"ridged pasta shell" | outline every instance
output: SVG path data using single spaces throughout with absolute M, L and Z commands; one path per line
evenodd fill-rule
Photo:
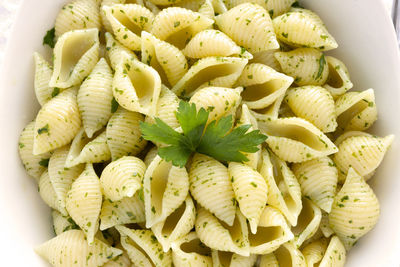
M 232 40 L 252 53 L 279 48 L 279 44 L 277 41 L 272 22 L 266 10 L 257 4 L 247 3 L 243 3 L 214 18 L 219 29 L 229 36 Z
M 111 6 L 103 6 L 102 9 L 106 16 L 108 21 L 111 25 L 112 31 L 116 39 L 123 45 L 131 50 L 140 51 L 141 47 L 141 40 L 140 36 L 142 30 L 150 31 L 154 18 L 153 14 L 150 10 L 143 6 L 136 4 L 115 4 Z
M 277 100 L 280 96 L 284 95 L 287 89 L 293 83 L 293 78 L 280 73 L 265 65 L 257 63 L 253 63 L 246 66 L 236 83 L 237 86 L 243 86 L 244 88 L 242 94 L 243 102 L 251 109 L 262 109 L 267 107 Z
M 33 151 L 35 130 L 35 121 L 31 121 L 33 122 L 28 123 L 22 131 L 19 137 L 18 146 L 19 155 L 23 165 L 27 173 L 34 178 L 38 182 L 41 175 L 46 169 L 48 163 L 48 159 L 49 159 L 51 155 L 49 152 L 38 155 L 33 155 Z
M 107 125 L 106 132 L 107 139 L 107 143 L 111 152 L 112 159 L 115 160 L 123 156 L 130 155 L 135 155 L 139 153 L 146 145 L 147 141 L 142 138 L 140 128 L 139 126 L 140 122 L 144 120 L 144 116 L 139 113 L 126 110 L 120 107 L 111 117 Z
M 46 260 L 55 267 L 72 266 L 101 266 L 111 259 L 123 253 L 122 251 L 116 248 L 110 246 L 95 238 L 92 245 L 88 245 L 84 232 L 81 230 L 71 230 L 63 233 L 35 248 L 35 252 Z
M 285 218 L 278 209 L 271 206 L 266 206 L 263 210 L 257 228 L 257 233 L 253 234 L 249 231 L 250 254 L 265 254 L 270 253 L 277 249 L 281 245 L 290 240 L 294 237 L 287 223 Z
M 361 92 L 350 92 L 346 93 L 338 98 L 335 103 L 336 107 L 336 113 L 338 125 L 340 130 L 347 131 L 362 131 L 368 129 L 377 119 L 377 107 L 376 107 L 374 91 L 373 89 L 369 89 Z
M 270 156 L 267 150 L 263 149 L 262 152 L 262 163 L 260 173 L 266 180 L 268 187 L 268 204 L 280 210 L 292 226 L 297 226 L 297 219 L 302 209 L 301 194 L 300 186 L 296 178 L 285 162 L 281 160 L 274 155 Z
M 154 19 L 153 26 L 151 32 L 152 34 L 161 40 L 168 42 L 180 49 L 183 49 L 189 40 L 197 33 L 201 31 L 210 27 L 214 22 L 214 21 L 199 13 L 186 9 L 178 7 L 169 7 L 164 9 L 159 13 L 158 13 Z
M 57 196 L 51 183 L 48 171 L 46 169 L 41 176 L 39 180 L 38 187 L 39 193 L 43 201 L 50 207 L 66 214 L 65 209 L 60 204 L 57 199 Z
M 338 47 L 337 43 L 331 34 L 329 33 L 324 24 L 317 14 L 307 9 L 296 8 L 291 11 L 273 19 L 273 25 L 278 39 L 287 44 L 298 47 L 309 47 L 316 48 L 323 51 L 330 50 Z
M 80 113 L 82 118 L 83 126 L 88 137 L 92 138 L 93 134 L 105 126 L 111 116 L 111 103 L 113 98 L 112 85 L 113 77 L 112 72 L 105 59 L 101 58 L 90 74 L 81 85 L 77 97 L 77 101 Z
M 157 104 L 161 89 L 161 80 L 157 71 L 145 64 L 125 54 L 116 67 L 113 83 L 113 93 L 116 100 L 122 107 L 131 111 L 135 111 L 147 115 L 155 115 Z
M 157 240 L 151 230 L 131 229 L 124 226 L 119 225 L 115 227 L 121 235 L 121 243 L 123 247 L 127 250 L 128 255 L 132 262 L 134 262 L 136 266 L 151 266 L 160 267 L 171 266 L 172 260 L 171 252 L 164 253 L 161 245 Z
M 95 28 L 100 29 L 101 23 L 99 13 L 99 7 L 95 0 L 74 0 L 63 6 L 57 16 L 55 23 L 55 36 L 58 37 L 67 32 L 73 30 Z
M 302 193 L 306 197 L 310 199 L 318 206 L 325 211 L 329 213 L 331 210 L 333 199 L 336 193 L 338 178 L 338 171 L 333 161 L 328 157 L 323 157 L 300 163 L 293 164 L 292 167 L 293 172 L 296 176 L 300 184 Z
M 198 60 L 172 89 L 174 93 L 181 97 L 188 96 L 192 96 L 194 92 L 198 89 L 209 86 L 228 87 L 228 88 L 233 86 L 239 77 L 248 61 L 246 58 L 223 57 L 209 57 Z
M 185 168 L 176 167 L 157 156 L 156 156 L 146 170 L 143 181 L 145 210 L 146 214 L 146 227 L 151 227 L 157 223 L 164 221 L 172 213 L 184 202 L 188 194 L 189 188 L 189 179 L 188 174 Z
M 182 8 L 197 12 L 200 8 L 204 2 L 204 0 L 187 0 L 183 1 L 180 1 L 180 2 L 176 4 L 176 6 Z
M 319 264 L 324 256 L 326 250 L 328 246 L 328 240 L 324 238 L 321 238 L 317 240 L 312 242 L 311 243 L 306 245 L 301 251 L 305 258 L 308 267 L 309 266 L 314 266 Z M 330 265 L 333 266 L 337 266 L 335 265 Z
M 145 222 L 145 216 L 144 205 L 143 201 L 139 198 L 139 193 L 137 193 L 131 197 L 127 197 L 115 202 L 108 199 L 104 200 L 102 206 L 100 216 L 100 221 L 101 221 L 99 229 L 102 231 L 117 225 Z
M 93 244 L 94 240 L 94 236 L 99 226 L 99 215 L 101 210 L 102 200 L 102 194 L 99 180 L 91 164 L 87 164 L 85 169 L 79 177 L 74 181 L 70 190 L 67 195 L 66 202 L 66 208 L 71 217 L 86 235 L 88 244 Z
M 227 0 L 227 4 L 229 8 L 231 8 L 243 3 L 247 3 L 248 2 L 260 5 L 261 6 L 268 11 L 269 14 L 271 18 L 273 18 L 289 11 L 292 5 L 295 1 L 296 0 L 267 0 L 269 1 L 261 0 Z
M 237 209 L 233 224 L 230 226 L 218 219 L 201 206 L 197 211 L 197 216 L 195 224 L 196 232 L 201 241 L 207 246 L 212 249 L 233 252 L 242 256 L 249 256 L 249 247 L 248 232 L 246 220 L 239 210 Z
M 322 212 L 321 222 L 320 227 L 320 229 L 324 237 L 328 238 L 333 235 L 334 235 L 334 231 L 330 228 L 329 223 L 329 214 L 325 212 Z
M 42 106 L 60 92 L 60 90 L 58 87 L 57 89 L 49 86 L 49 84 L 53 71 L 52 67 L 39 53 L 35 52 L 34 55 L 35 69 L 34 86 L 36 98 L 41 106 Z
M 145 31 L 142 31 L 141 36 L 142 41 L 141 48 L 141 52 L 142 62 L 148 64 L 156 70 L 160 76 L 163 84 L 173 86 L 181 79 L 188 69 L 188 65 L 186 59 L 184 55 L 179 49 L 165 41 L 162 41 L 155 37 L 151 34 Z
M 101 267 L 131 267 L 132 265 L 132 263 L 126 251 L 126 250 L 123 249 L 122 245 L 118 244 L 120 245 L 117 245 L 117 248 L 123 251 L 123 253 L 115 258 L 109 261 Z
M 253 57 L 249 62 L 250 64 L 254 63 L 258 63 L 269 66 L 270 67 L 279 72 L 282 72 L 281 68 L 279 63 L 274 56 L 275 52 L 281 51 L 278 49 L 270 49 L 272 50 L 267 50 L 251 54 L 253 55 Z
M 385 137 L 378 137 L 370 135 L 361 135 L 359 136 L 351 136 L 345 139 L 338 145 L 340 151 L 334 155 L 333 159 L 337 166 L 339 171 L 339 182 L 343 181 L 343 180 L 351 166 L 355 171 L 366 179 L 370 178 L 373 173 L 380 164 L 386 152 L 393 141 L 394 137 L 392 134 Z
M 150 0 L 150 2 L 156 5 L 165 6 L 171 5 L 172 4 L 174 5 L 182 1 L 183 0 Z
M 235 216 L 236 204 L 234 192 L 230 180 L 228 170 L 223 164 L 212 158 L 202 154 L 195 154 L 193 157 L 189 173 L 190 191 L 194 199 L 203 207 L 213 213 L 216 217 L 230 226 L 233 224 Z
M 324 87 L 331 93 L 334 98 L 336 98 L 352 88 L 354 84 L 350 80 L 350 75 L 344 63 L 338 59 L 330 56 L 326 56 L 325 58 L 328 64 L 329 69 L 329 73 L 327 81 Z
M 253 267 L 257 260 L 257 255 L 252 254 L 249 256 L 243 256 L 236 254 L 232 252 L 228 252 L 215 250 L 212 250 L 213 267 L 214 266 L 221 267 L 225 266 L 234 267 Z
M 252 115 L 257 119 L 257 121 L 265 121 L 277 119 L 280 111 L 282 102 L 285 96 L 286 95 L 279 96 L 272 104 L 265 108 L 261 109 L 255 109 L 251 110 Z
M 38 113 L 35 122 L 33 152 L 34 155 L 42 154 L 63 146 L 71 142 L 74 137 L 78 132 L 81 126 L 81 121 L 77 101 L 76 102 L 77 89 L 69 89 L 64 91 L 50 101 L 45 104 Z
M 301 86 L 308 85 L 317 85 L 322 86 L 326 81 L 328 77 L 329 71 L 328 65 L 326 61 L 323 53 L 316 49 L 312 48 L 300 48 L 287 52 L 276 52 L 274 55 L 276 59 L 279 63 L 284 73 L 289 76 L 294 77 L 294 81 L 297 85 Z
M 124 54 L 128 54 L 128 57 L 137 59 L 137 56 L 130 50 L 124 46 L 119 42 L 115 40 L 111 33 L 107 32 L 105 34 L 107 56 L 109 60 L 111 66 L 114 71 L 119 62 L 123 57 Z
M 328 246 L 325 252 L 324 256 L 319 265 L 319 267 L 330 267 L 328 266 L 342 267 L 345 265 L 346 257 L 346 251 L 344 246 L 340 240 L 337 236 L 333 236 L 330 241 Z
M 172 242 L 184 236 L 189 233 L 194 226 L 196 216 L 196 212 L 194 204 L 190 196 L 187 196 L 184 202 L 172 213 L 163 221 L 156 224 L 151 227 L 151 229 L 159 242 L 160 242 L 163 248 L 164 252 L 167 252 L 171 247 Z
M 358 174 L 353 168 L 350 168 L 347 175 L 344 185 L 335 197 L 331 212 L 329 215 L 329 222 L 330 226 L 340 239 L 347 250 L 348 250 L 354 245 L 356 241 L 372 229 L 375 225 L 377 223 L 380 211 L 379 203 L 373 191 L 365 181 L 363 177 Z
M 236 110 L 241 101 L 240 95 L 243 89 L 240 87 L 233 89 L 221 87 L 206 87 L 197 91 L 190 99 L 189 103 L 194 103 L 197 109 L 203 108 L 208 111 L 209 111 L 208 122 L 209 123 L 214 120 L 217 120 L 226 115 L 233 114 L 233 116 L 236 112 Z
M 100 182 L 104 196 L 112 201 L 116 201 L 120 200 L 125 197 L 132 197 L 141 187 L 141 183 L 145 173 L 146 167 L 143 161 L 137 157 L 129 156 L 123 156 L 117 160 L 112 162 L 105 167 L 101 174 Z
M 171 243 L 173 263 L 175 267 L 186 267 L 189 262 L 191 266 L 200 267 L 212 267 L 213 263 L 211 257 L 211 250 L 204 245 L 200 240 L 195 232 L 191 232 L 183 237 Z
M 214 15 L 215 13 L 212 2 L 209 0 L 205 0 L 203 4 L 200 7 L 198 11 L 198 12 L 206 17 L 211 18 L 209 19 L 214 19 Z
M 158 154 L 158 148 L 155 146 L 149 150 L 144 159 L 144 162 L 147 167 L 149 166 L 154 159 Z
M 79 229 L 79 226 L 77 226 L 70 216 L 66 216 L 62 215 L 59 211 L 55 210 L 52 211 L 53 228 L 56 235 L 59 235 L 66 231 L 72 230 L 75 229 Z
M 260 265 L 263 266 L 285 266 L 286 263 L 291 263 L 291 266 L 302 267 L 307 267 L 307 264 L 303 255 L 300 250 L 296 248 L 296 247 L 293 243 L 289 242 L 287 242 L 273 252 L 273 255 L 268 254 L 264 256 L 263 254 L 261 262 L 265 265 Z
M 278 261 L 273 253 L 268 253 L 270 254 L 261 255 L 260 260 L 260 267 L 280 267 L 280 265 Z
M 230 162 L 228 169 L 236 200 L 238 203 L 241 212 L 248 221 L 251 229 L 251 233 L 256 234 L 261 215 L 267 203 L 267 198 L 268 188 L 264 178 L 254 169 L 249 166 L 242 163 Z
M 53 51 L 54 57 L 54 69 L 49 84 L 50 87 L 66 88 L 80 84 L 84 78 L 88 76 L 98 61 L 99 59 L 99 44 L 98 29 L 92 28 L 93 29 L 81 30 L 75 30 L 64 33 L 63 35 L 59 37 Z M 72 49 L 73 46 L 76 49 Z

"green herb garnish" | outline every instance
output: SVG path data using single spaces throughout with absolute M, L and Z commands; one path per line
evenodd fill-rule
M 42 159 L 39 161 L 39 165 L 43 166 L 44 167 L 48 167 L 49 161 L 49 159 Z
M 52 48 L 54 48 L 55 44 L 55 28 L 53 27 L 52 29 L 48 30 L 46 34 L 43 39 L 43 45 L 47 45 L 51 47 Z
M 316 80 L 321 77 L 322 74 L 324 69 L 325 63 L 326 63 L 324 54 L 323 53 L 319 60 L 319 69 L 317 75 L 315 79 Z
M 119 106 L 119 104 L 113 96 L 111 103 L 111 113 L 115 113 L 117 110 Z

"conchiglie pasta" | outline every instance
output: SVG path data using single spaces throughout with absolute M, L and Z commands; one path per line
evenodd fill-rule
M 174 266 L 179 267 L 186 267 L 189 261 L 191 266 L 204 267 L 212 267 L 213 265 L 211 254 L 211 250 L 202 243 L 195 232 L 191 232 L 183 237 L 171 243 L 172 253 L 172 257 Z
M 352 88 L 354 84 L 350 80 L 350 75 L 344 63 L 338 59 L 327 55 L 326 59 L 329 69 L 329 73 L 327 81 L 324 87 L 331 93 L 334 98 L 336 98 Z
M 244 0 L 228 0 L 227 3 L 229 8 L 231 8 L 240 4 L 248 2 L 260 5 L 261 6 L 267 10 L 271 18 L 273 18 L 282 14 L 289 11 L 292 5 L 295 1 L 296 0 L 270 0 L 266 1 L 262 0 L 250 0 L 252 1 Z
M 278 97 L 272 104 L 265 108 L 259 109 L 255 109 L 251 110 L 252 115 L 256 118 L 257 121 L 264 121 L 264 122 L 268 120 L 277 119 L 280 114 L 279 113 L 285 95 L 281 95 L 283 96 Z
M 158 148 L 155 146 L 149 150 L 144 159 L 144 162 L 145 164 L 147 168 L 158 154 Z
M 132 263 L 128 256 L 127 252 L 125 251 L 121 245 L 119 245 L 116 247 L 124 252 L 120 255 L 109 261 L 105 264 L 104 263 L 103 267 L 131 267 L 132 265 Z
M 245 3 L 235 7 L 224 13 L 216 17 L 215 18 L 218 28 L 230 37 L 239 45 L 243 46 L 245 48 L 251 53 L 259 52 L 261 51 L 280 48 L 279 47 L 271 20 L 267 11 L 257 4 Z
M 70 216 L 65 216 L 56 210 L 53 210 L 52 212 L 53 228 L 56 235 L 59 235 L 63 233 L 64 232 L 75 229 L 79 229 L 79 226 L 74 222 Z
M 232 252 L 228 252 L 215 250 L 212 250 L 212 252 L 213 266 L 224 267 L 222 266 L 237 267 L 253 267 L 257 260 L 257 255 L 244 256 L 239 255 Z
M 294 244 L 290 242 L 287 242 L 273 252 L 274 256 L 268 256 L 268 258 L 264 260 L 267 261 L 264 266 L 285 266 L 285 264 L 291 264 L 287 266 L 306 267 L 307 267 L 307 264 L 303 255 L 300 250 L 296 248 Z M 277 265 L 268 265 L 271 261 L 276 264 L 277 262 Z
M 330 267 L 328 266 L 342 267 L 345 265 L 346 257 L 346 251 L 344 246 L 340 240 L 337 236 L 333 236 L 331 239 L 323 257 L 319 265 L 321 267 Z
M 61 90 L 48 86 L 52 75 L 53 69 L 52 67 L 39 53 L 35 52 L 34 55 L 35 69 L 34 86 L 36 98 L 41 106 L 42 106 L 52 98 L 58 94 Z
M 209 0 L 205 0 L 203 4 L 202 4 L 197 12 L 211 19 L 214 19 L 214 15 L 215 13 L 213 5 L 211 1 Z
M 270 67 L 279 72 L 282 72 L 281 67 L 279 63 L 274 56 L 275 53 L 281 50 L 277 49 L 270 49 L 272 50 L 267 50 L 251 54 L 253 55 L 253 58 L 249 61 L 250 65 L 252 63 L 258 63 L 269 66 Z
M 48 171 L 46 169 L 41 176 L 39 180 L 38 187 L 39 193 L 42 199 L 48 206 L 65 214 L 68 214 L 65 212 L 65 208 L 63 208 L 60 204 L 57 199 L 57 196 L 51 183 Z
M 136 55 L 130 50 L 122 45 L 121 43 L 114 39 L 114 38 L 111 33 L 107 32 L 105 33 L 106 49 L 107 53 L 106 53 L 109 60 L 111 66 L 114 71 L 119 62 L 124 55 L 126 53 L 129 57 L 137 59 Z

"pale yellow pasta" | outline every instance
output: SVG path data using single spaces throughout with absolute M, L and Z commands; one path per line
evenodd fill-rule
M 136 112 L 132 112 L 119 107 L 117 111 L 112 115 L 107 125 L 106 131 L 107 143 L 111 152 L 112 159 L 115 160 L 123 156 L 130 155 L 135 155 L 139 153 L 146 145 L 147 141 L 142 138 L 140 129 L 139 124 L 144 120 L 144 116 L 141 114 Z
M 114 39 L 114 38 L 111 33 L 107 32 L 105 33 L 106 49 L 107 53 L 106 53 L 113 71 L 114 69 L 115 71 L 116 67 L 123 56 L 124 54 L 128 54 L 129 57 L 137 59 L 136 55 L 130 50 L 122 45 L 121 43 Z
M 308 267 L 309 266 L 313 266 L 318 265 L 321 261 L 324 255 L 328 245 L 328 240 L 324 238 L 321 238 L 308 244 L 301 249 L 301 251 L 305 258 Z
M 111 111 L 112 107 L 111 103 L 113 98 L 112 85 L 112 81 L 113 77 L 112 72 L 105 59 L 101 58 L 90 74 L 81 85 L 77 97 L 77 101 L 82 120 L 83 126 L 88 137 L 92 138 L 94 134 L 105 126 L 111 116 Z
M 281 160 L 273 154 L 270 155 L 267 150 L 263 149 L 262 152 L 262 163 L 260 173 L 266 180 L 268 187 L 268 204 L 275 207 L 283 213 L 292 226 L 297 226 L 297 219 L 302 209 L 301 194 L 300 186 L 295 176 L 291 171 L 285 162 Z
M 296 176 L 300 184 L 301 190 L 303 195 L 311 200 L 319 207 L 323 210 L 329 213 L 331 210 L 333 199 L 336 193 L 338 178 L 338 171 L 333 161 L 328 157 L 323 157 L 300 163 L 293 164 L 292 167 L 293 172 Z
M 160 76 L 162 83 L 168 86 L 174 86 L 183 76 L 187 72 L 188 68 L 188 64 L 184 55 L 179 49 L 165 41 L 162 41 L 146 31 L 142 31 L 141 36 L 142 41 L 141 46 L 141 57 L 142 62 L 148 64 L 156 70 Z
M 145 162 L 146 167 L 148 167 L 157 155 L 158 153 L 158 148 L 155 146 L 151 148 L 146 155 L 144 159 L 144 164 Z
M 274 56 L 275 52 L 281 51 L 278 49 L 270 49 L 272 50 L 267 50 L 251 54 L 253 55 L 253 58 L 248 62 L 251 63 L 258 63 L 269 66 L 270 67 L 279 72 L 282 72 L 281 68 L 279 63 Z
M 294 77 L 294 81 L 297 85 L 301 86 L 308 85 L 317 85 L 321 86 L 325 83 L 328 78 L 329 71 L 328 64 L 325 59 L 324 54 L 318 50 L 313 48 L 300 48 L 287 52 L 276 52 L 274 55 L 276 59 L 279 63 L 284 73 L 289 76 Z
M 253 254 L 249 256 L 248 257 L 239 255 L 232 252 L 228 252 L 215 250 L 212 250 L 212 252 L 213 266 L 220 267 L 228 266 L 231 267 L 251 267 L 255 265 L 258 256 Z
M 273 252 L 274 256 L 275 257 L 269 257 L 268 260 L 269 262 L 273 261 L 272 262 L 276 261 L 279 265 L 263 265 L 266 266 L 284 266 L 303 267 L 307 267 L 307 264 L 303 255 L 300 250 L 296 248 L 294 244 L 290 242 L 287 242 Z
M 273 253 L 269 253 L 269 254 L 262 255 L 260 259 L 260 267 L 280 267 L 280 265 L 277 259 Z
M 345 265 L 346 257 L 346 251 L 344 246 L 340 240 L 337 236 L 333 236 L 330 241 L 328 246 L 325 252 L 324 256 L 319 265 L 321 267 L 329 267 L 333 266 L 338 267 L 342 267 Z
M 113 83 L 113 93 L 116 100 L 122 107 L 131 111 L 135 111 L 147 115 L 155 115 L 157 104 L 161 89 L 161 81 L 160 76 L 155 69 L 125 54 L 116 66 Z
M 324 87 L 331 93 L 334 98 L 336 98 L 352 88 L 354 84 L 350 80 L 350 75 L 346 67 L 343 62 L 338 59 L 331 56 L 327 56 L 326 59 L 329 69 L 329 73 L 327 81 Z
M 258 120 L 256 121 L 265 121 L 269 120 L 276 119 L 278 118 L 279 112 L 282 104 L 283 98 L 284 100 L 285 95 L 281 95 L 283 96 L 278 97 L 272 104 L 265 108 L 261 109 L 255 109 L 251 110 L 252 115 Z
M 100 182 L 104 196 L 112 201 L 116 201 L 120 200 L 125 197 L 132 197 L 141 187 L 141 183 L 145 173 L 146 167 L 143 161 L 137 157 L 129 156 L 124 156 L 107 165 L 101 173 Z
M 149 1 L 155 5 L 166 6 L 168 6 L 172 4 L 176 4 L 182 1 L 183 0 L 151 0 Z
M 249 166 L 242 163 L 230 162 L 228 169 L 236 200 L 238 203 L 241 212 L 248 221 L 250 225 L 251 233 L 256 234 L 261 215 L 267 203 L 267 199 L 268 189 L 267 184 L 262 175 Z
M 212 0 L 205 0 L 203 4 L 202 4 L 197 12 L 198 12 L 206 17 L 211 18 L 209 19 L 214 19 L 214 15 L 215 13 L 213 5 L 214 4 L 210 1 Z
M 141 40 L 140 36 L 142 30 L 150 31 L 151 27 L 154 17 L 153 13 L 145 7 L 137 4 L 115 4 L 111 6 L 104 6 L 103 4 L 102 10 L 105 14 L 110 25 L 113 33 L 116 39 L 123 45 L 128 48 L 132 50 L 139 51 L 141 48 Z
M 48 171 L 46 169 L 41 176 L 39 180 L 38 187 L 39 193 L 42 199 L 48 206 L 65 214 L 66 216 L 65 208 L 63 208 L 60 204 L 57 199 L 57 196 L 51 183 Z
M 228 87 L 232 87 L 239 77 L 248 61 L 246 58 L 223 57 L 207 57 L 197 61 L 171 90 L 180 97 L 192 96 L 197 89 L 209 86 Z
M 176 4 L 176 6 L 182 8 L 197 12 L 200 8 L 204 2 L 204 0 L 184 0 L 186 1 L 182 1 Z
M 216 14 L 220 14 L 224 13 L 228 10 L 224 1 L 225 0 L 211 0 L 214 10 Z
M 292 5 L 295 1 L 296 0 L 267 0 L 269 1 L 261 0 L 226 0 L 227 4 L 229 8 L 231 8 L 240 4 L 248 2 L 260 5 L 261 6 L 267 10 L 271 18 L 273 18 L 282 14 L 289 11 Z
M 36 155 L 42 154 L 63 146 L 71 142 L 74 137 L 78 132 L 81 126 L 81 120 L 76 99 L 77 89 L 67 89 L 61 93 L 43 106 L 36 116 L 34 134 L 33 154 Z
M 291 109 L 296 116 L 300 117 L 309 121 L 324 133 L 329 132 L 334 132 L 337 126 L 336 117 L 335 103 L 331 95 L 327 90 L 322 87 L 318 86 L 303 86 L 288 90 L 285 100 L 286 103 Z
M 81 230 L 71 230 L 63 233 L 35 248 L 35 252 L 46 260 L 55 267 L 72 266 L 101 266 L 108 261 L 121 254 L 122 254 L 122 251 L 107 244 L 95 238 L 92 245 L 88 245 L 84 232 Z
M 212 158 L 202 154 L 195 154 L 193 157 L 189 173 L 190 188 L 190 192 L 194 199 L 203 207 L 215 215 L 219 219 L 232 227 L 235 217 L 236 204 L 234 192 L 230 180 L 228 170 L 223 164 Z
M 35 52 L 34 55 L 35 69 L 34 86 L 36 98 L 41 106 L 42 106 L 52 98 L 58 94 L 61 90 L 49 86 L 49 84 L 53 71 L 52 67 L 39 53 Z
M 344 185 L 335 197 L 333 204 L 331 213 L 329 215 L 329 224 L 332 229 L 340 239 L 347 250 L 349 250 L 356 242 L 360 238 L 372 229 L 375 225 L 377 223 L 380 211 L 379 203 L 373 191 L 365 181 L 363 177 L 358 174 L 353 168 L 350 168 L 347 175 Z
M 54 233 L 57 235 L 59 235 L 66 231 L 72 230 L 75 229 L 79 229 L 79 226 L 77 226 L 70 216 L 65 216 L 56 210 L 53 210 L 52 213 L 52 217 Z
M 98 61 L 99 57 L 99 36 L 98 38 L 99 31 L 95 28 L 82 30 L 75 30 L 64 33 L 63 35 L 59 37 L 53 51 L 54 56 L 53 67 L 53 72 L 49 84 L 50 87 L 66 88 L 80 84 L 86 76 L 88 76 Z
M 117 248 L 123 251 L 124 252 L 120 255 L 109 261 L 105 264 L 104 263 L 103 267 L 131 267 L 132 265 L 132 263 L 127 253 L 123 248 L 121 245 L 117 245 Z
M 258 5 L 250 3 L 243 3 L 214 18 L 219 29 L 233 39 L 237 44 L 242 46 L 251 53 L 280 48 L 277 41 L 272 22 L 268 13 L 265 9 Z
M 75 159 L 78 157 L 83 148 L 90 140 L 87 136 L 83 127 L 79 130 L 79 131 L 75 136 L 69 148 L 69 151 L 64 165 L 62 165 L 68 168 L 76 165 Z
M 293 78 L 280 73 L 265 65 L 257 63 L 253 63 L 246 66 L 236 83 L 237 86 L 243 86 L 244 89 L 241 95 L 245 104 L 251 109 L 262 109 L 267 107 L 270 105 L 285 93 L 287 89 L 293 82 Z
M 160 156 L 156 156 L 146 170 L 143 181 L 145 209 L 146 217 L 146 227 L 151 227 L 158 223 L 163 221 L 180 206 L 185 200 L 188 194 L 189 188 L 189 178 L 186 169 L 174 166 L 170 163 L 163 160 Z
M 337 99 L 335 104 L 336 108 L 336 113 L 338 125 L 340 130 L 349 131 L 358 131 L 367 130 L 377 119 L 377 107 L 376 107 L 374 91 L 373 89 L 369 89 L 364 91 L 358 92 L 349 92 L 344 94 Z
M 151 33 L 155 36 L 161 40 L 168 42 L 180 49 L 183 49 L 188 41 L 197 33 L 201 31 L 210 27 L 214 22 L 214 21 L 201 14 L 184 8 L 176 7 L 169 7 L 164 9 L 159 13 L 156 16 L 153 23 Z
M 163 252 L 161 244 L 157 240 L 153 234 L 151 230 L 131 229 L 124 226 L 115 226 L 121 235 L 121 244 L 126 250 L 131 261 L 135 263 L 135 265 L 140 267 L 145 266 L 153 266 L 158 267 L 171 266 L 172 260 L 171 252 Z
M 294 117 L 292 118 L 281 118 L 263 122 L 259 121 L 259 129 L 264 133 L 268 135 L 268 139 L 266 141 L 272 151 L 281 159 L 290 162 L 301 162 L 337 153 L 338 149 L 332 141 L 311 123 L 301 118 Z
M 108 199 L 104 200 L 101 208 L 100 219 L 101 223 L 99 229 L 103 231 L 103 230 L 108 229 L 116 225 L 128 224 L 135 223 L 141 223 L 145 221 L 144 203 L 140 198 L 138 192 L 134 196 L 130 197 L 126 197 L 118 201 L 112 201 Z
M 93 244 L 94 240 L 94 236 L 99 226 L 99 215 L 101 210 L 102 200 L 102 194 L 99 180 L 93 168 L 92 164 L 87 164 L 85 169 L 82 173 L 73 183 L 70 190 L 67 195 L 66 200 L 66 208 L 70 216 L 83 231 L 86 235 L 88 244 Z
M 175 267 L 212 267 L 213 263 L 211 257 L 211 250 L 202 243 L 195 232 L 191 232 L 183 237 L 171 243 L 173 263 Z
M 230 226 L 223 222 L 217 218 L 204 208 L 200 207 L 197 211 L 197 215 L 195 224 L 196 232 L 200 240 L 207 246 L 212 249 L 233 252 L 242 256 L 250 256 L 247 225 L 246 220 L 239 210 L 237 209 L 233 224 Z
M 329 214 L 325 212 L 322 212 L 321 223 L 320 225 L 320 229 L 324 237 L 328 238 L 333 235 L 335 234 L 329 225 Z
M 273 19 L 273 25 L 278 39 L 287 44 L 298 47 L 307 47 L 316 48 L 323 51 L 334 49 L 339 46 L 331 34 L 329 33 L 324 24 L 317 14 L 307 9 L 296 8 L 291 11 Z
M 172 213 L 163 221 L 155 224 L 151 228 L 151 229 L 163 248 L 164 252 L 167 252 L 171 247 L 172 242 L 184 236 L 189 233 L 194 226 L 196 215 L 195 207 L 193 201 L 190 196 L 187 196 L 184 202 Z
M 27 173 L 31 176 L 37 181 L 39 181 L 40 176 L 46 169 L 48 163 L 48 159 L 49 159 L 51 155 L 49 152 L 36 155 L 33 154 L 34 139 L 35 131 L 35 121 L 31 121 L 33 122 L 28 123 L 22 131 L 19 137 L 18 144 L 18 150 L 20 158 L 25 169 Z

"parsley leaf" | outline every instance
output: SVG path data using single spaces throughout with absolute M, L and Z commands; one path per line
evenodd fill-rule
M 52 29 L 48 30 L 46 34 L 43 39 L 43 45 L 48 45 L 52 48 L 54 48 L 55 44 L 55 28 L 53 27 Z
M 315 79 L 316 80 L 322 76 L 322 73 L 324 69 L 325 63 L 326 65 L 326 61 L 324 55 L 323 53 L 319 60 L 319 69 L 317 75 Z
M 111 103 L 111 113 L 115 113 L 117 110 L 119 106 L 119 104 L 113 96 Z
M 44 167 L 48 167 L 49 161 L 49 159 L 42 159 L 39 161 L 39 165 L 43 166 Z
M 160 119 L 156 117 L 155 120 L 156 124 L 150 124 L 143 122 L 140 123 L 140 126 L 142 133 L 144 139 L 157 142 L 178 146 L 182 143 L 182 138 L 181 134 L 172 129 L 172 128 Z

